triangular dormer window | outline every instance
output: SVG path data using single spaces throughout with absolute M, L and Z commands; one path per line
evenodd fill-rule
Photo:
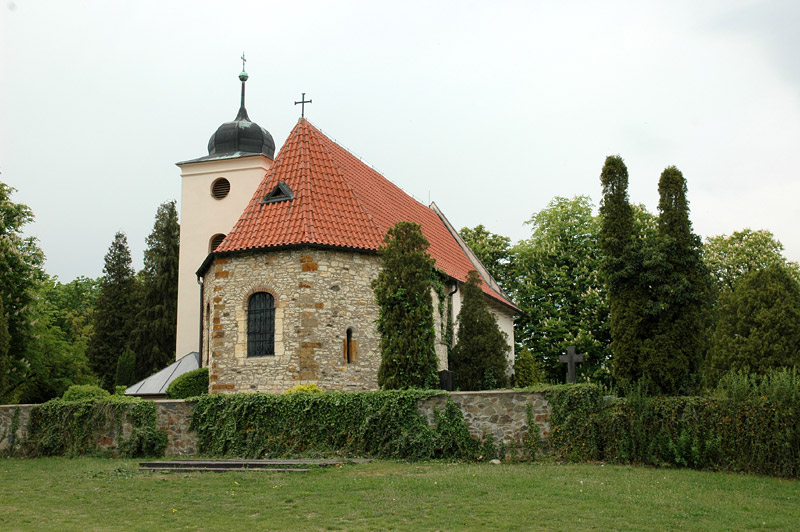
M 285 182 L 281 181 L 273 188 L 271 192 L 266 195 L 262 201 L 262 203 L 270 203 L 293 200 L 293 192 Z

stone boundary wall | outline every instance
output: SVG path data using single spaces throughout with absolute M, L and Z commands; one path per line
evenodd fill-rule
M 526 404 L 530 404 L 534 421 L 538 426 L 541 439 L 549 438 L 551 409 L 544 394 L 539 392 L 524 392 L 512 390 L 497 390 L 493 391 L 467 392 L 451 392 L 445 395 L 434 396 L 421 402 L 418 410 L 426 417 L 432 426 L 434 419 L 434 407 L 442 412 L 449 397 L 462 411 L 468 428 L 473 436 L 483 440 L 489 435 L 493 436 L 494 442 L 506 444 L 519 443 L 529 430 Z
M 550 432 L 549 422 L 551 410 L 544 394 L 536 392 L 510 391 L 453 392 L 422 400 L 418 406 L 419 411 L 433 425 L 435 408 L 442 411 L 449 397 L 461 410 L 471 434 L 483 440 L 489 435 L 493 436 L 494 442 L 507 444 L 518 443 L 529 430 L 526 405 L 530 404 L 535 423 L 539 426 L 540 435 L 544 439 L 548 437 Z M 155 400 L 157 416 L 157 428 L 167 431 L 168 440 L 166 456 L 191 456 L 197 453 L 196 434 L 188 429 L 195 404 L 182 400 Z M 13 441 L 18 444 L 26 438 L 31 408 L 37 405 L 0 405 L 0 452 L 8 449 Z M 116 434 L 110 431 L 102 443 L 103 448 L 117 448 Z M 19 418 L 15 439 L 10 435 L 15 409 L 19 409 Z M 123 434 L 130 433 L 130 425 L 123 423 Z
M 28 436 L 28 427 L 31 408 L 37 405 L 29 404 L 21 404 L 17 405 L 0 405 L 0 452 L 4 451 L 9 448 L 13 444 L 17 446 Z M 17 424 L 15 433 L 12 434 L 13 419 L 17 410 L 19 411 Z
M 182 400 L 155 400 L 157 419 L 156 424 L 158 429 L 162 429 L 167 432 L 168 440 L 166 451 L 166 456 L 181 456 L 192 455 L 196 453 L 196 435 L 188 429 L 195 403 L 188 403 Z M 27 439 L 31 408 L 38 405 L 28 404 L 18 405 L 0 405 L 0 452 L 7 451 L 13 444 L 18 450 L 20 443 Z M 109 427 L 107 431 L 101 435 L 98 443 L 101 449 L 118 449 L 118 436 L 114 428 Z M 12 436 L 11 431 L 14 415 L 18 408 L 19 412 L 16 434 Z M 129 436 L 132 427 L 128 422 L 123 421 L 122 428 L 123 437 Z

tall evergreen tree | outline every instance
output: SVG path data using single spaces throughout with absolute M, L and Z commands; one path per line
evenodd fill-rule
M 132 338 L 132 343 L 136 361 L 136 380 L 142 379 L 168 365 L 175 360 L 177 309 L 179 234 L 178 216 L 174 200 L 160 205 L 157 211 L 153 229 L 147 239 L 147 248 L 144 253 L 144 268 L 140 275 L 142 299 Z
M 126 236 L 123 232 L 117 232 L 105 257 L 104 274 L 100 281 L 100 290 L 96 300 L 93 318 L 93 332 L 87 352 L 91 367 L 99 378 L 102 386 L 111 392 L 114 388 L 118 358 L 129 345 L 135 316 L 137 315 L 137 286 Z
M 678 169 L 673 166 L 664 170 L 659 181 L 658 241 L 645 263 L 646 280 L 651 298 L 647 308 L 654 319 L 655 326 L 642 347 L 642 367 L 644 374 L 654 386 L 656 391 L 670 394 L 678 392 L 688 376 L 697 372 L 704 357 L 706 348 L 705 335 L 710 278 L 701 257 L 701 240 L 692 231 L 688 205 L 686 180 Z
M 508 362 L 506 357 L 508 352 L 507 335 L 500 330 L 495 317 L 489 310 L 481 287 L 482 283 L 476 271 L 470 271 L 463 289 L 462 305 L 458 317 L 458 326 L 457 341 L 449 358 L 449 366 L 454 372 L 454 383 L 460 390 L 485 390 L 505 387 L 508 382 Z
M 608 156 L 601 173 L 603 196 L 600 207 L 601 222 L 600 243 L 604 256 L 601 266 L 608 292 L 614 375 L 618 383 L 624 385 L 639 379 L 642 374 L 640 353 L 641 347 L 641 334 L 645 327 L 642 312 L 646 295 L 639 281 L 639 273 L 641 269 L 641 241 L 636 238 L 634 218 L 634 211 L 628 199 L 628 171 L 620 156 Z
M 418 224 L 409 222 L 399 222 L 385 234 L 384 244 L 379 251 L 382 261 L 382 270 L 372 284 L 379 310 L 377 328 L 380 335 L 381 362 L 378 373 L 378 384 L 385 389 L 426 388 L 438 388 L 437 364 L 432 296 L 432 275 L 434 262 L 427 252 L 429 245 Z

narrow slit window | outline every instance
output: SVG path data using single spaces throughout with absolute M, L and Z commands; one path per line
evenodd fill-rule
M 349 364 L 353 363 L 357 361 L 357 344 L 355 340 L 353 340 L 353 331 L 351 327 L 346 330 L 346 335 L 344 341 L 344 359 L 345 363 Z

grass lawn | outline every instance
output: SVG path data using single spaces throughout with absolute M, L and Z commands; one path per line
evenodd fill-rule
M 378 462 L 321 469 L 306 473 L 281 474 L 258 472 L 212 473 L 157 473 L 137 471 L 137 461 L 116 459 L 0 459 L 0 531 L 181 530 L 354 530 L 690 530 L 800 530 L 800 482 L 759 476 L 604 465 L 510 464 L 467 464 Z

